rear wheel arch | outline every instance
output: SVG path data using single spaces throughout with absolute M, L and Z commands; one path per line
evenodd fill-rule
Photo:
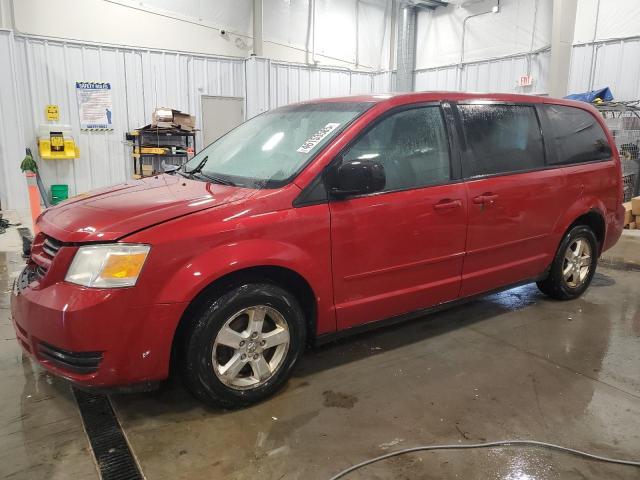
M 557 221 L 553 230 L 552 238 L 553 238 L 550 248 L 554 248 L 553 254 L 555 254 L 565 236 L 571 229 L 577 225 L 585 225 L 592 229 L 598 241 L 599 250 L 597 254 L 601 253 L 606 236 L 606 225 L 605 216 L 606 208 L 600 199 L 592 196 L 581 198 L 567 208 Z
M 602 250 L 606 233 L 606 223 L 603 214 L 596 209 L 591 209 L 591 210 L 575 219 L 574 221 L 566 230 L 567 233 L 574 227 L 580 225 L 584 225 L 590 228 L 594 233 L 598 242 L 599 249 L 598 256 L 599 256 Z
M 289 268 L 272 265 L 262 265 L 242 269 L 228 273 L 216 279 L 207 285 L 192 299 L 180 318 L 173 338 L 171 356 L 171 362 L 173 366 L 180 352 L 178 351 L 183 340 L 188 333 L 193 319 L 207 304 L 212 298 L 216 298 L 243 284 L 252 283 L 270 283 L 278 286 L 291 293 L 299 302 L 304 314 L 308 337 L 307 342 L 311 343 L 316 331 L 317 305 L 315 294 L 309 282 L 297 272 Z

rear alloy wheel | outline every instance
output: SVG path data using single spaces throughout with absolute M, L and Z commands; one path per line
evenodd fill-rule
M 562 271 L 565 282 L 571 288 L 579 288 L 586 280 L 589 274 L 591 268 L 591 264 L 593 260 L 591 247 L 586 239 L 578 237 L 567 247 L 564 258 Z
M 536 284 L 542 292 L 553 298 L 564 300 L 576 298 L 582 294 L 588 287 L 593 277 L 597 264 L 598 243 L 594 233 L 588 226 L 580 225 L 571 229 L 564 237 L 557 252 L 547 277 Z
M 197 397 L 207 403 L 228 408 L 237 408 L 258 402 L 268 397 L 284 384 L 304 349 L 306 334 L 304 315 L 295 297 L 277 285 L 266 283 L 249 283 L 234 288 L 217 298 L 212 298 L 195 318 L 190 330 L 185 337 L 181 352 L 181 363 L 184 382 L 189 390 Z

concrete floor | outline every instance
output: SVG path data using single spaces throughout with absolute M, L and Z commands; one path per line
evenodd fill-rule
M 112 397 L 112 402 L 147 479 L 326 479 L 347 466 L 393 450 L 422 444 L 471 443 L 511 438 L 548 441 L 609 456 L 640 459 L 640 273 L 601 267 L 590 290 L 580 299 L 569 302 L 550 301 L 533 286 L 524 286 L 419 320 L 359 336 L 308 352 L 285 389 L 269 401 L 245 410 L 229 412 L 202 407 L 174 381 L 156 393 Z M 10 324 L 8 304 L 9 279 L 20 269 L 21 259 L 12 247 L 0 257 L 0 479 L 85 479 L 98 478 L 79 414 L 67 384 L 47 374 L 21 355 Z M 595 462 L 560 453 L 531 448 L 505 448 L 489 450 L 420 453 L 402 456 L 366 468 L 351 475 L 349 479 L 421 479 L 438 478 L 527 479 L 640 478 L 639 469 Z

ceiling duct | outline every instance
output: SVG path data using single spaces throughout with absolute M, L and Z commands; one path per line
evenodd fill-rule
M 414 84 L 414 73 L 416 61 L 416 19 L 417 15 L 415 6 L 408 4 L 401 6 L 400 12 L 398 29 L 397 52 L 397 64 L 396 91 L 412 91 Z
M 396 91 L 413 91 L 414 85 L 414 74 L 416 62 L 416 48 L 417 10 L 422 8 L 432 10 L 442 6 L 446 7 L 448 3 L 444 1 L 436 0 L 407 0 L 401 3 L 398 27 L 397 47 L 396 52 L 397 64 Z
M 439 7 L 445 7 L 449 4 L 445 1 L 435 0 L 406 0 L 406 4 L 414 6 L 420 8 L 425 8 L 433 10 Z

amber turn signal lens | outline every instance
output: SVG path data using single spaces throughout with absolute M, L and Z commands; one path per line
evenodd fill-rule
M 138 253 L 134 254 L 110 254 L 103 268 L 100 276 L 105 279 L 112 278 L 121 279 L 126 278 L 137 277 L 139 274 L 146 258 L 146 253 Z

